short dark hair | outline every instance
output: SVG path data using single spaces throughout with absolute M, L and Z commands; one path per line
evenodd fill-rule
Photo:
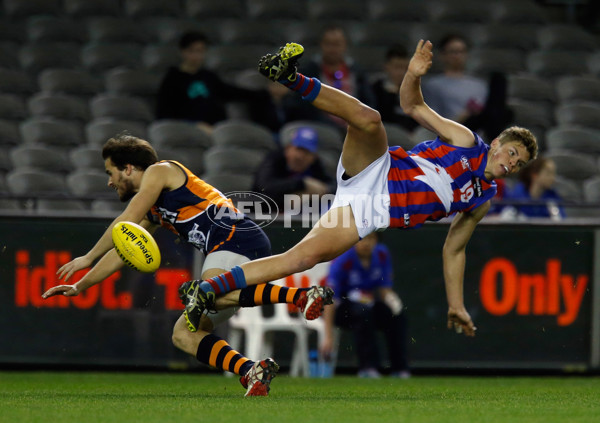
M 526 149 L 530 155 L 530 160 L 536 159 L 538 151 L 538 146 L 536 137 L 528 129 L 516 126 L 512 126 L 502 131 L 498 137 L 500 144 L 504 144 L 512 141 L 521 143 Z
M 201 42 L 208 45 L 208 38 L 203 32 L 199 31 L 188 31 L 183 33 L 179 40 L 179 48 L 183 50 L 187 48 L 191 45 L 196 42 Z
M 459 33 L 450 33 L 443 36 L 438 43 L 438 48 L 443 51 L 451 41 L 458 40 L 464 42 L 468 49 L 470 48 L 470 44 L 469 41 L 466 37 Z
M 394 58 L 400 58 L 402 59 L 409 58 L 409 54 L 407 49 L 404 45 L 398 44 L 394 44 L 387 49 L 385 56 L 385 60 L 386 62 Z
M 125 169 L 126 165 L 130 164 L 142 170 L 146 169 L 151 165 L 158 162 L 158 157 L 156 152 L 149 142 L 131 135 L 125 132 L 123 132 L 109 139 L 104 145 L 102 151 L 102 156 L 105 161 L 108 157 L 119 170 Z

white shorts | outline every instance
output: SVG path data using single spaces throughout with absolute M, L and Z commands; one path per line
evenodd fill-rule
M 348 179 L 341 179 L 345 171 L 342 165 L 341 158 L 338 163 L 336 175 L 337 181 L 337 189 L 335 198 L 330 209 L 350 205 L 354 216 L 354 221 L 361 239 L 372 232 L 386 229 L 390 224 L 390 197 L 388 187 L 388 174 L 391 162 L 390 154 L 386 151 L 383 155 L 358 174 Z
M 207 255 L 202 267 L 202 274 L 209 269 L 221 269 L 228 271 L 235 267 L 251 260 L 250 259 L 240 254 L 223 250 L 225 251 L 216 251 Z M 234 315 L 239 308 L 240 307 L 233 307 L 215 312 L 217 313 L 205 311 L 205 315 L 210 319 L 214 327 L 224 322 Z

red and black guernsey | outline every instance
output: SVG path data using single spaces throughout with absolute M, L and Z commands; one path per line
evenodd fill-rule
M 408 152 L 399 147 L 390 147 L 391 163 L 388 175 L 388 186 L 390 197 L 390 227 L 417 228 L 427 221 L 435 221 L 457 212 L 470 211 L 491 199 L 496 193 L 496 183 L 485 178 L 484 172 L 490 147 L 475 133 L 475 145 L 469 148 L 459 147 L 443 142 L 439 138 L 421 143 Z

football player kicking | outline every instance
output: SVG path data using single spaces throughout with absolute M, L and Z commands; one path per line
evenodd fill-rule
M 418 44 L 400 88 L 400 103 L 405 113 L 439 136 L 435 140 L 423 142 L 408 152 L 399 147 L 388 147 L 388 140 L 379 113 L 343 92 L 297 72 L 297 62 L 304 50 L 302 46 L 291 42 L 280 49 L 277 54 L 264 56 L 259 62 L 259 71 L 271 80 L 276 81 L 299 93 L 316 107 L 345 120 L 348 126 L 337 171 L 337 192 L 331 208 L 299 243 L 285 253 L 245 263 L 225 274 L 202 281 L 190 281 L 183 286 L 187 294 L 185 317 L 194 323 L 204 309 L 213 307 L 215 295 L 228 290 L 220 281 L 229 280 L 229 286 L 249 286 L 257 283 L 274 280 L 311 268 L 316 264 L 335 258 L 371 232 L 383 230 L 389 227 L 416 228 L 428 220 L 437 220 L 455 213 L 442 251 L 445 286 L 448 305 L 447 326 L 472 337 L 476 329 L 463 301 L 463 283 L 467 243 L 477 224 L 489 210 L 490 200 L 496 192 L 495 180 L 516 172 L 537 155 L 537 142 L 532 133 L 525 128 L 513 127 L 504 130 L 488 145 L 476 134 L 464 126 L 440 116 L 425 103 L 421 91 L 420 80 L 432 65 L 432 43 L 421 40 Z
M 99 240 L 89 252 L 62 266 L 58 271 L 59 278 L 67 282 L 75 272 L 89 267 L 97 260 L 96 264 L 78 281 L 72 285 L 63 284 L 52 288 L 43 294 L 43 299 L 56 295 L 74 296 L 99 283 L 125 265 L 113 247 L 111 232 L 116 222 L 125 221 L 138 223 L 152 233 L 159 226 L 167 227 L 206 255 L 202 271 L 202 278 L 214 277 L 248 261 L 268 256 L 271 252 L 270 242 L 260 227 L 237 210 L 232 202 L 219 191 L 196 176 L 181 164 L 174 161 L 159 161 L 155 150 L 147 141 L 128 135 L 122 134 L 108 140 L 102 150 L 109 186 L 116 190 L 122 202 L 129 201 L 128 206 L 109 226 Z M 330 288 L 317 287 L 307 288 L 291 288 L 268 284 L 243 287 L 238 283 L 239 289 L 217 299 L 215 306 L 216 313 L 197 315 L 189 331 L 182 315 L 174 325 L 172 340 L 176 347 L 197 358 L 200 362 L 240 375 L 240 381 L 247 390 L 246 396 L 267 396 L 272 379 L 280 367 L 270 358 L 255 362 L 250 360 L 231 348 L 226 341 L 211 333 L 216 325 L 230 318 L 237 308 L 276 303 L 292 303 L 298 306 L 308 320 L 319 317 L 325 304 L 331 303 L 333 294 Z

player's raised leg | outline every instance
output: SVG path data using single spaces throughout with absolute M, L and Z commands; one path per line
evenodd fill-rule
M 259 72 L 271 80 L 278 82 L 299 93 L 305 101 L 309 101 L 316 107 L 323 111 L 334 115 L 348 122 L 348 130 L 344 143 L 342 155 L 342 163 L 348 175 L 353 176 L 357 174 L 386 152 L 388 148 L 387 136 L 378 112 L 342 91 L 321 83 L 318 79 L 303 75 L 297 71 L 298 61 L 304 52 L 304 48 L 296 43 L 289 43 L 279 49 L 277 54 L 263 56 L 259 63 Z
M 232 280 L 237 285 L 250 286 L 272 281 L 309 269 L 322 262 L 328 261 L 336 257 L 356 243 L 359 239 L 358 233 L 350 206 L 345 206 L 329 210 L 300 242 L 284 253 L 248 262 L 236 267 L 230 271 L 209 279 L 186 282 L 181 289 L 189 291 L 190 295 L 181 295 L 186 307 L 184 315 L 188 321 L 188 327 L 192 332 L 199 323 L 198 317 L 207 309 L 214 309 L 214 301 L 210 301 L 214 294 L 208 296 L 205 292 L 216 292 L 216 294 L 225 294 L 220 290 L 225 289 L 224 280 Z M 317 288 L 312 291 L 304 304 L 297 304 L 303 311 L 304 317 L 308 319 L 320 317 L 323 306 L 331 302 L 332 291 L 321 288 Z M 195 301 L 187 301 L 191 295 L 197 295 Z

